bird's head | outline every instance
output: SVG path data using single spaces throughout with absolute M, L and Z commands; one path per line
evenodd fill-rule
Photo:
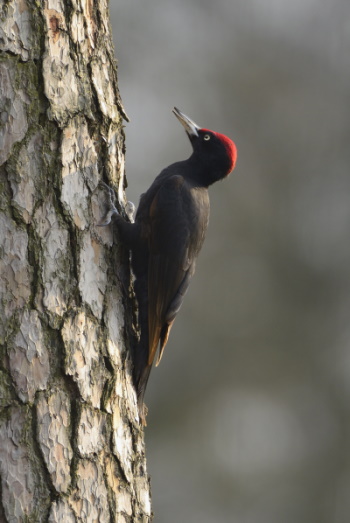
M 199 166 L 203 166 L 209 176 L 212 172 L 212 178 L 209 182 L 208 185 L 227 176 L 235 167 L 237 156 L 237 149 L 235 144 L 231 139 L 224 135 L 201 127 L 194 123 L 190 118 L 174 107 L 173 112 L 180 122 L 184 127 L 193 147 L 193 160 L 197 162 Z

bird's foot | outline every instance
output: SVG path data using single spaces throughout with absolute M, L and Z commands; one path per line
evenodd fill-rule
M 106 197 L 105 202 L 106 208 L 107 206 L 107 211 L 103 219 L 99 223 L 95 224 L 100 227 L 106 226 L 110 224 L 112 220 L 113 215 L 120 215 L 115 205 L 116 200 L 114 191 L 105 183 L 101 180 L 100 185 L 104 189 Z
M 135 213 L 136 208 L 133 202 L 130 201 L 129 200 L 125 206 L 125 211 L 131 223 L 134 223 Z

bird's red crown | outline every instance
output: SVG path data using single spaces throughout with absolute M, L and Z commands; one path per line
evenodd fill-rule
M 214 134 L 224 145 L 226 149 L 229 158 L 231 162 L 229 170 L 227 174 L 229 174 L 235 167 L 236 162 L 237 158 L 237 148 L 234 142 L 229 138 L 227 136 L 211 130 L 202 128 L 201 130 L 205 132 L 206 131 L 208 131 Z

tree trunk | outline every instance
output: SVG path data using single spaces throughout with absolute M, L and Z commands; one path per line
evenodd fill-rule
M 146 471 L 143 434 L 139 422 L 128 347 L 132 330 L 128 253 L 114 245 L 111 229 L 95 227 L 103 215 L 103 192 L 97 187 L 102 177 L 117 190 L 119 204 L 125 205 L 123 110 L 118 92 L 115 61 L 106 1 L 8 0 L 0 3 L 0 40 L 3 52 L 0 58 L 0 290 L 0 334 L 1 354 L 0 381 L 0 426 L 1 522 L 110 522 L 151 521 L 149 482 Z

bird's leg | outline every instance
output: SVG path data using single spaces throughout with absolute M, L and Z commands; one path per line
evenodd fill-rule
M 101 181 L 100 184 L 106 191 L 107 195 L 106 202 L 109 208 L 103 220 L 97 225 L 100 226 L 105 226 L 110 224 L 112 220 L 112 216 L 119 213 L 115 206 L 116 199 L 115 194 L 112 188 L 108 186 L 105 182 Z M 134 203 L 130 201 L 128 201 L 125 206 L 124 210 L 130 221 L 132 223 L 134 222 L 135 214 L 136 209 Z
M 101 227 L 106 226 L 112 223 L 116 224 L 122 241 L 126 246 L 132 250 L 137 247 L 140 235 L 140 229 L 139 225 L 133 222 L 135 206 L 132 202 L 128 202 L 125 210 L 130 222 L 120 215 L 115 205 L 116 198 L 113 190 L 108 185 L 101 181 L 100 184 L 105 190 L 106 196 L 105 202 L 107 207 L 107 211 L 104 217 L 97 225 Z
M 106 198 L 105 202 L 107 206 L 107 211 L 104 217 L 104 218 L 96 225 L 100 227 L 109 225 L 112 221 L 112 217 L 115 215 L 119 215 L 119 213 L 115 206 L 115 196 L 114 192 L 107 184 L 102 181 L 101 180 L 100 184 L 104 189 L 105 190 Z

